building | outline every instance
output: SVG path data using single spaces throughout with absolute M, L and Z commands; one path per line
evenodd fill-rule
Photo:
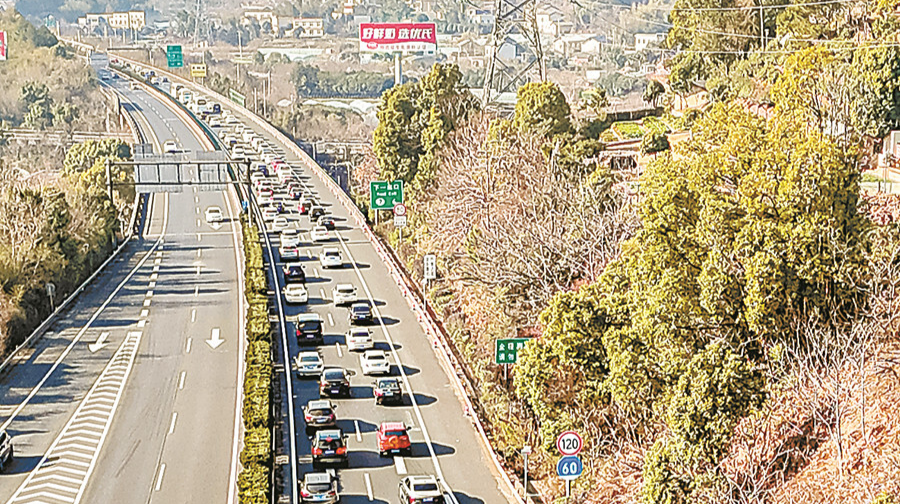
M 641 51 L 651 46 L 656 46 L 665 40 L 666 36 L 666 33 L 643 34 L 635 34 L 635 51 Z
M 91 31 L 105 24 L 116 30 L 125 29 L 139 31 L 144 29 L 146 25 L 145 11 L 140 11 L 134 10 L 130 11 L 99 13 L 88 13 L 83 16 L 78 18 L 77 23 L 82 29 L 86 29 Z
M 265 7 L 248 6 L 243 9 L 242 23 L 248 24 L 251 23 L 251 19 L 255 19 L 261 27 L 265 26 L 267 22 L 272 33 L 277 33 L 279 25 L 278 18 L 271 8 Z
M 602 46 L 603 38 L 595 34 L 568 34 L 557 38 L 552 44 L 553 51 L 567 58 L 571 57 L 577 54 L 586 55 L 599 55 Z
M 324 36 L 324 20 L 321 18 L 307 18 L 299 17 L 297 18 L 293 18 L 291 22 L 290 34 L 295 34 L 302 38 L 311 38 Z
M 536 20 L 539 33 L 543 35 L 549 35 L 554 37 L 558 36 L 564 32 L 560 25 L 566 24 L 564 13 L 558 8 L 551 5 L 537 7 Z

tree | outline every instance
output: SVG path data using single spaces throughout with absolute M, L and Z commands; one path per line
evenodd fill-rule
M 854 88 L 860 91 L 854 107 L 856 114 L 856 122 L 861 131 L 879 138 L 884 136 L 888 131 L 900 128 L 900 47 L 874 44 L 864 45 L 854 51 L 853 63 L 850 67 L 853 73 Z
M 538 83 L 528 83 L 518 89 L 513 123 L 521 131 L 535 131 L 547 136 L 553 136 L 564 133 L 570 133 L 572 129 L 570 118 L 570 108 L 563 94 L 555 83 L 547 81 Z
M 668 136 L 664 132 L 656 131 L 649 132 L 643 137 L 640 148 L 642 154 L 654 154 L 668 150 L 670 147 Z
M 300 63 L 296 65 L 291 72 L 291 80 L 300 96 L 315 96 L 318 92 L 320 70 L 316 67 Z
M 658 98 L 665 93 L 665 88 L 661 83 L 655 80 L 649 80 L 646 89 L 642 95 L 642 99 L 656 108 Z

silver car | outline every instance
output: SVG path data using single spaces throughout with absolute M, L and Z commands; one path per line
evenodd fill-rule
M 320 503 L 333 504 L 339 502 L 338 487 L 338 481 L 333 469 L 327 472 L 309 473 L 304 475 L 303 480 L 300 485 L 300 495 L 301 503 Z

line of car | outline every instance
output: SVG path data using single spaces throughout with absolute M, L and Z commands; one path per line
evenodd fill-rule
M 300 245 L 323 245 L 318 254 L 319 265 L 324 269 L 344 267 L 344 260 L 339 248 L 328 244 L 335 229 L 335 220 L 320 203 L 316 192 L 295 177 L 280 151 L 227 112 L 220 120 L 208 121 L 209 125 L 232 150 L 232 157 L 249 161 L 251 186 L 265 224 L 274 233 L 278 234 L 278 255 L 284 280 L 283 296 L 285 302 L 292 305 L 309 303 L 311 295 L 306 285 L 308 276 L 301 261 Z M 336 468 L 349 466 L 348 437 L 337 425 L 337 401 L 351 396 L 350 378 L 354 372 L 325 362 L 317 347 L 324 345 L 324 322 L 319 314 L 308 312 L 291 317 L 288 334 L 292 334 L 303 349 L 293 358 L 293 368 L 298 378 L 317 378 L 318 399 L 311 400 L 303 408 L 305 430 L 310 439 L 313 472 L 305 474 L 298 483 L 301 502 L 333 503 L 340 501 L 339 480 Z M 367 326 L 375 322 L 371 300 L 361 299 L 353 283 L 338 283 L 330 290 L 334 306 L 347 306 L 349 329 L 344 336 L 348 351 L 358 353 L 361 373 L 374 378 L 372 385 L 376 405 L 385 406 L 405 404 L 400 378 L 392 376 L 390 359 L 384 350 L 376 349 L 372 334 Z M 444 504 L 442 486 L 433 475 L 403 477 L 398 484 L 398 496 L 402 504 Z M 409 455 L 412 447 L 407 427 L 402 421 L 381 422 L 376 431 L 376 448 L 380 455 Z M 309 223 L 308 242 L 304 243 L 304 229 L 294 226 L 288 215 L 306 216 Z

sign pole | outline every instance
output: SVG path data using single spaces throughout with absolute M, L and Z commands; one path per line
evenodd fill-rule
M 531 451 L 530 446 L 524 446 L 522 451 L 524 458 L 524 480 L 523 497 L 526 503 L 527 504 L 528 496 L 528 492 L 527 488 L 528 482 L 528 455 Z
M 566 479 L 566 499 L 567 503 L 570 497 L 570 486 L 571 480 Z
M 401 56 L 401 52 L 398 51 L 394 53 L 394 87 L 398 86 L 402 84 L 402 75 Z

